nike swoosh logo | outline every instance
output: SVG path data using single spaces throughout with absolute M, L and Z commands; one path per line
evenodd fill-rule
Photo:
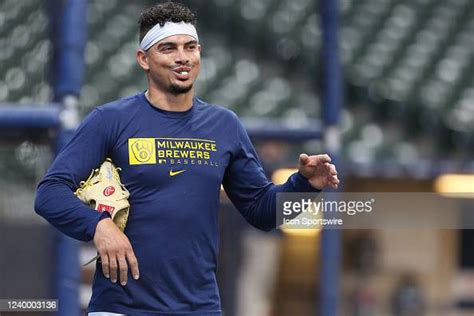
M 187 170 L 180 170 L 176 171 L 170 170 L 169 173 L 170 176 L 172 177 L 177 175 L 186 171 Z

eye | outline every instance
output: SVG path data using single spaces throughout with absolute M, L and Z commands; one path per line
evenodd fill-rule
M 160 48 L 161 53 L 162 52 L 168 52 L 172 51 L 173 47 L 169 45 L 167 45 Z

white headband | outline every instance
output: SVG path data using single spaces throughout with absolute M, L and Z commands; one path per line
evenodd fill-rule
M 166 22 L 162 27 L 158 24 L 148 31 L 142 40 L 140 44 L 140 48 L 145 51 L 147 50 L 156 43 L 167 37 L 175 35 L 188 35 L 194 38 L 198 41 L 198 37 L 197 32 L 194 26 L 190 23 L 186 23 L 182 21 L 178 23 L 174 22 Z

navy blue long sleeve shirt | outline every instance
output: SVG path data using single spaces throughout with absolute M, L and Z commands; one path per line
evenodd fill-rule
M 130 193 L 130 214 L 125 232 L 131 243 L 139 263 L 140 280 L 129 279 L 126 286 L 111 282 L 103 276 L 101 265 L 97 265 L 89 311 L 103 311 L 137 315 L 221 315 L 220 301 L 216 278 L 218 247 L 218 210 L 221 184 L 236 207 L 249 223 L 262 230 L 270 230 L 275 227 L 276 193 L 316 191 L 301 174 L 295 172 L 284 185 L 275 185 L 267 180 L 256 153 L 244 128 L 234 113 L 220 106 L 207 104 L 196 97 L 189 111 L 173 112 L 156 109 L 142 93 L 95 108 L 84 120 L 69 143 L 62 149 L 38 187 L 35 210 L 63 233 L 80 240 L 89 241 L 93 238 L 98 221 L 105 216 L 80 202 L 73 193 L 84 179 L 109 156 L 121 169 L 121 180 Z

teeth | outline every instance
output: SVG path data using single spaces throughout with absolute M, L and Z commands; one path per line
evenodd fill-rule
M 188 71 L 183 71 L 179 73 L 182 75 L 187 75 L 188 73 Z

